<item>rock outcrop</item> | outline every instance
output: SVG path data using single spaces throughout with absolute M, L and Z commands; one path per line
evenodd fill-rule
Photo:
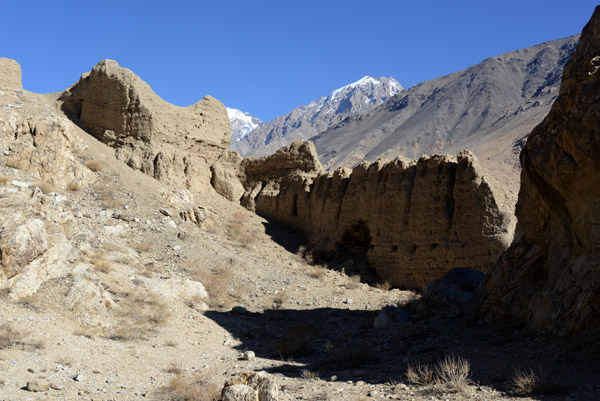
M 5 58 L 0 58 L 0 90 L 22 90 L 22 74 L 20 65 L 14 60 Z
M 363 254 L 379 277 L 397 287 L 422 288 L 433 279 L 439 278 L 455 266 L 484 270 L 504 251 L 510 242 L 512 230 L 509 216 L 498 208 L 492 190 L 483 175 L 476 158 L 468 151 L 458 153 L 457 161 L 446 155 L 425 157 L 417 161 L 401 158 L 388 162 L 363 163 L 352 170 L 338 169 L 328 174 L 324 172 L 311 142 L 296 142 L 271 156 L 245 159 L 240 164 L 245 190 L 241 200 L 243 205 L 266 217 L 271 218 L 307 233 L 311 246 L 321 254 L 333 256 L 340 253 Z
M 217 100 L 209 96 L 188 107 L 178 107 L 163 100 L 143 81 L 130 70 L 120 67 L 114 60 L 103 60 L 62 95 L 63 110 L 85 130 L 103 142 L 116 149 L 116 157 L 133 167 L 163 182 L 186 186 L 191 192 L 200 192 L 210 187 L 210 172 L 208 168 L 230 144 L 230 124 L 225 107 Z
M 511 247 L 493 267 L 488 275 L 483 294 L 484 309 L 498 319 L 518 319 L 533 329 L 571 332 L 600 323 L 600 176 L 600 54 L 600 8 L 597 7 L 590 21 L 583 30 L 578 47 L 564 69 L 560 93 L 549 114 L 530 135 L 520 157 L 522 169 L 521 184 L 516 212 L 518 219 L 516 240 Z

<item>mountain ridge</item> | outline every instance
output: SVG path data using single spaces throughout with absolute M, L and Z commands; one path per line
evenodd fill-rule
M 284 115 L 278 117 L 262 126 L 256 128 L 238 141 L 232 141 L 231 149 L 237 151 L 243 156 L 257 156 L 266 155 L 274 152 L 281 147 L 288 145 L 297 140 L 310 138 L 333 124 L 343 120 L 347 116 L 370 110 L 404 90 L 400 84 L 392 77 L 373 78 L 368 75 L 359 80 L 335 90 L 328 95 L 296 108 Z

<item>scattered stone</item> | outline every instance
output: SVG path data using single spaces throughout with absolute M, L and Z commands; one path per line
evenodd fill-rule
M 224 388 L 221 395 L 222 397 L 222 401 L 260 401 L 258 397 L 257 391 L 253 388 L 247 385 L 243 384 L 236 384 Z
M 50 384 L 47 380 L 43 379 L 35 379 L 27 382 L 26 389 L 27 390 L 33 392 L 42 392 L 46 391 L 50 388 Z
M 173 216 L 173 212 L 171 210 L 163 208 L 162 208 L 158 211 L 162 214 L 168 217 L 172 217 Z
M 84 381 L 84 377 L 85 378 L 83 374 L 79 373 L 77 373 L 73 378 L 74 381 L 76 381 L 80 382 Z
M 245 307 L 238 305 L 239 306 L 235 306 L 231 309 L 231 313 L 237 315 L 243 315 L 248 313 L 248 311 Z
M 243 357 L 244 360 L 251 361 L 255 360 L 256 357 L 254 352 L 252 351 L 248 351 L 244 352 L 242 357 Z

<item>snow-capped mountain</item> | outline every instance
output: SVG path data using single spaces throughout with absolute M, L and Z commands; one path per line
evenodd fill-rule
M 402 86 L 392 77 L 373 78 L 366 76 L 355 82 L 337 89 L 327 96 L 297 108 L 285 115 L 277 118 L 253 130 L 239 141 L 232 141 L 231 149 L 236 150 L 244 156 L 257 156 L 266 155 L 274 152 L 281 147 L 300 139 L 308 139 L 326 130 L 351 115 L 372 110 L 387 100 L 403 91 Z
M 232 144 L 237 142 L 248 135 L 251 131 L 265 124 L 264 122 L 256 117 L 253 116 L 249 113 L 241 111 L 237 109 L 231 108 L 226 108 L 230 122 L 231 126 L 231 142 Z

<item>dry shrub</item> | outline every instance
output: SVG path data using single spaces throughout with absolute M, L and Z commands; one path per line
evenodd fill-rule
M 255 241 L 256 237 L 256 232 L 247 224 L 246 220 L 246 216 L 242 213 L 236 211 L 229 226 L 228 235 L 231 240 L 235 240 L 239 242 L 243 247 L 248 247 Z
M 313 325 L 302 324 L 298 324 L 293 326 L 287 331 L 285 335 L 279 338 L 274 341 L 275 351 L 283 358 L 307 356 L 314 352 L 314 342 L 317 336 L 318 328 Z
M 279 310 L 283 307 L 283 305 L 289 298 L 288 294 L 286 290 L 283 290 L 278 292 L 275 296 L 272 301 L 272 309 Z
M 317 279 L 321 279 L 324 278 L 327 272 L 327 268 L 325 266 L 321 265 L 315 265 L 313 266 L 307 267 L 306 273 L 309 277 Z
M 381 291 L 386 292 L 390 290 L 392 286 L 391 285 L 388 281 L 382 281 L 384 282 L 379 282 L 376 284 L 376 288 L 380 289 Z
M 417 362 L 413 364 L 408 364 L 406 376 L 408 381 L 415 384 L 419 385 L 428 386 L 434 384 L 434 371 L 430 365 L 421 363 L 422 362 Z
M 161 302 L 160 298 L 156 295 L 142 290 L 136 290 L 135 292 L 129 293 L 119 293 L 123 298 L 116 300 L 119 306 L 114 311 L 117 322 L 107 333 L 108 338 L 114 340 L 128 341 L 141 339 L 145 339 L 145 334 L 166 323 L 170 315 L 167 306 Z
M 71 192 L 76 192 L 80 190 L 81 189 L 81 185 L 75 181 L 72 181 L 67 184 L 66 189 Z
M 327 342 L 325 345 L 325 361 L 336 366 L 338 369 L 350 369 L 357 368 L 371 361 L 374 357 L 372 353 L 370 345 L 365 341 L 353 341 L 351 334 L 346 334 L 339 339 L 333 342 Z
M 28 340 L 25 339 L 31 334 L 25 331 L 21 331 L 14 328 L 7 324 L 2 324 L 4 325 L 0 325 L 0 349 L 13 348 L 19 348 L 27 351 L 31 351 L 44 348 L 44 341 Z
M 360 288 L 361 284 L 361 277 L 358 275 L 351 275 L 353 276 L 349 276 L 347 281 L 344 285 L 345 288 L 350 289 L 356 289 Z
M 193 378 L 187 378 L 180 376 L 178 376 L 170 380 L 169 384 L 160 390 L 159 399 L 171 401 L 215 401 L 220 400 L 221 396 L 220 390 L 215 384 L 211 382 L 203 375 L 198 374 Z
M 300 373 L 300 376 L 305 379 L 312 380 L 317 379 L 319 376 L 319 372 L 311 371 L 306 369 L 302 369 Z
M 424 386 L 433 386 L 437 387 L 441 390 L 451 392 L 465 392 L 472 382 L 470 378 L 470 364 L 466 359 L 452 355 L 448 355 L 438 361 L 434 367 L 430 365 L 418 362 L 414 364 L 409 364 L 407 370 L 407 379 L 412 383 Z
M 5 157 L 5 165 L 8 167 L 20 170 L 26 170 L 28 167 L 30 163 L 26 161 L 23 157 L 16 155 L 9 157 Z
M 3 174 L 0 174 L 0 184 L 3 185 L 11 181 L 9 177 Z
M 470 364 L 466 359 L 452 355 L 447 355 L 444 359 L 439 361 L 436 367 L 436 371 L 438 384 L 442 386 L 447 390 L 457 392 L 464 392 L 468 387 L 472 383 L 470 379 Z
M 94 265 L 97 270 L 101 272 L 106 274 L 110 272 L 113 268 L 112 262 L 100 255 L 96 254 L 89 261 L 90 263 Z
M 103 170 L 105 166 L 104 165 L 104 164 L 96 160 L 89 160 L 85 162 L 85 166 L 89 169 L 94 172 L 98 172 Z
M 182 367 L 179 364 L 175 363 L 171 363 L 164 371 L 167 373 L 179 375 L 181 375 L 183 371 Z
M 531 369 L 525 370 L 517 369 L 514 375 L 509 381 L 509 385 L 512 391 L 515 395 L 524 397 L 528 396 L 547 395 L 560 395 L 565 393 L 565 389 L 558 385 L 547 380 L 542 379 L 540 376 L 535 374 Z
M 147 241 L 139 241 L 135 242 L 129 243 L 129 246 L 133 249 L 139 254 L 146 253 L 152 250 L 154 246 L 155 245 L 151 242 Z
M 52 192 L 56 193 L 60 193 L 59 189 L 58 189 L 53 185 L 50 183 L 44 182 L 40 182 L 35 184 L 44 194 L 52 193 Z
M 212 269 L 208 270 L 197 271 L 193 273 L 193 278 L 202 283 L 209 295 L 209 307 L 215 309 L 230 309 L 236 302 L 240 302 L 248 291 L 236 280 L 231 272 L 231 268 L 224 265 L 220 265 Z

